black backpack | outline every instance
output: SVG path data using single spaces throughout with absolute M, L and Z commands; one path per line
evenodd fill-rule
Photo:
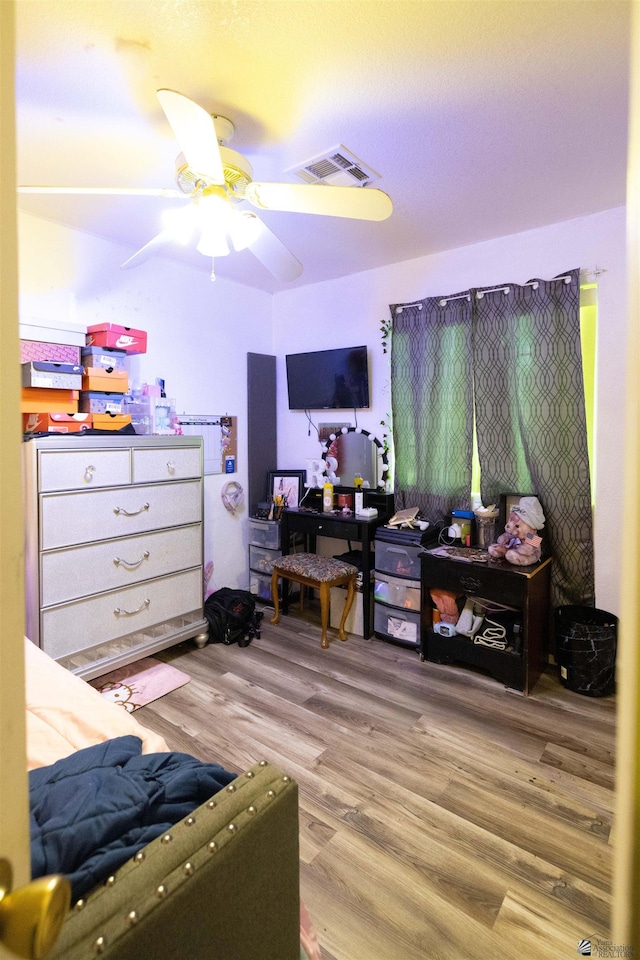
M 254 637 L 260 637 L 260 625 L 263 615 L 262 611 L 256 611 L 255 597 L 246 590 L 223 587 L 211 594 L 206 600 L 204 606 L 204 614 L 209 626 L 209 642 L 229 644 L 238 643 L 240 647 L 248 646 Z

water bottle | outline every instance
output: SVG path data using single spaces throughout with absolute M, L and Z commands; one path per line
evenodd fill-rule
M 334 490 L 332 482 L 328 480 L 324 482 L 323 491 L 323 512 L 333 512 L 333 492 Z

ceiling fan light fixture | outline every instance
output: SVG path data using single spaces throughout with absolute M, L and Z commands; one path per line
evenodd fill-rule
M 200 239 L 197 245 L 197 250 L 204 255 L 214 258 L 228 255 L 230 251 L 227 238 L 230 216 L 232 209 L 222 193 L 215 190 L 198 199 L 196 206 L 200 228 Z
M 238 252 L 251 246 L 258 236 L 260 232 L 260 222 L 255 214 L 247 211 L 233 211 L 234 215 L 231 222 L 230 229 L 230 236 L 235 251 Z
M 184 246 L 190 242 L 197 224 L 197 215 L 193 206 L 188 205 L 182 208 L 165 210 L 162 215 L 163 231 L 169 239 L 178 243 Z

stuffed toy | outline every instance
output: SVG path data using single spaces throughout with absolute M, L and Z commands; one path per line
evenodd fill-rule
M 504 532 L 498 538 L 496 543 L 488 546 L 488 553 L 495 558 L 504 558 L 512 564 L 525 566 L 538 562 L 541 557 L 541 538 L 537 532 L 544 527 L 545 519 L 544 514 L 540 503 L 536 497 L 522 497 L 518 504 L 512 507 Z

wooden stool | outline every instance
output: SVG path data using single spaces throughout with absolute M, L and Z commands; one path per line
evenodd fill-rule
M 321 647 L 326 650 L 329 646 L 327 631 L 329 619 L 330 593 L 331 587 L 347 585 L 348 589 L 347 596 L 342 615 L 338 635 L 343 642 L 349 639 L 343 627 L 353 602 L 355 591 L 355 582 L 358 571 L 357 567 L 336 559 L 305 553 L 285 555 L 275 560 L 271 583 L 271 593 L 275 614 L 270 623 L 275 624 L 279 622 L 278 580 L 282 578 L 319 590 L 321 610 Z

